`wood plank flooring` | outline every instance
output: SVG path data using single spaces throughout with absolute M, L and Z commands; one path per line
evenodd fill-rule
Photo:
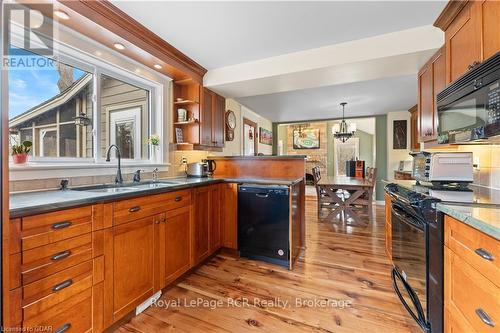
M 157 306 L 150 307 L 146 311 L 114 331 L 118 333 L 131 332 L 149 333 L 158 332 L 266 332 L 272 333 L 289 332 L 420 332 L 395 295 L 390 277 L 390 263 L 384 252 L 384 206 L 376 206 L 372 221 L 365 215 L 358 224 L 347 225 L 334 217 L 318 221 L 316 214 L 316 200 L 312 197 L 306 197 L 306 250 L 297 261 L 294 271 L 261 262 L 237 258 L 224 254 L 220 254 L 165 292 Z M 179 302 L 182 306 L 175 306 L 169 302 Z

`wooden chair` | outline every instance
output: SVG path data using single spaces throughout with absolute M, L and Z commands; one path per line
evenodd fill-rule
M 321 174 L 320 167 L 316 166 L 312 168 L 313 180 L 314 185 L 316 189 L 317 195 L 317 208 L 318 220 L 320 217 L 321 209 L 330 206 L 331 202 L 328 195 L 325 192 L 318 184 L 321 179 Z
M 365 179 L 373 185 L 366 193 L 354 202 L 355 205 L 360 205 L 367 206 L 370 214 L 372 213 L 373 195 L 376 183 L 376 178 L 377 168 L 367 167 L 366 170 L 365 175 Z

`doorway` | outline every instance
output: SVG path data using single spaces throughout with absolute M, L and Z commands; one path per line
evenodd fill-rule
M 257 129 L 257 123 L 254 122 L 246 118 L 243 118 L 243 156 L 254 156 L 258 155 L 258 150 Z
M 135 107 L 133 108 L 118 110 L 110 112 L 110 120 L 109 131 L 110 135 L 109 142 L 111 144 L 116 144 L 120 149 L 122 158 L 127 159 L 141 159 L 141 107 Z

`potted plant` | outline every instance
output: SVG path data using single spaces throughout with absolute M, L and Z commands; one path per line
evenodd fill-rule
M 152 148 L 152 160 L 155 162 L 157 162 L 159 146 L 160 142 L 160 137 L 158 134 L 154 134 L 150 136 L 148 141 Z
M 13 145 L 12 147 L 12 151 L 13 163 L 16 164 L 23 164 L 27 162 L 28 154 L 31 151 L 32 143 L 31 141 L 25 141 L 21 143 L 23 144 L 17 145 Z

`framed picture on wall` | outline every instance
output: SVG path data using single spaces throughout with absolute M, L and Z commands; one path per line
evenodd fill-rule
M 261 127 L 259 127 L 259 142 L 263 144 L 270 145 L 274 144 L 273 143 L 273 133 L 270 131 Z
M 407 120 L 394 120 L 393 125 L 393 149 L 407 149 Z
M 320 149 L 320 128 L 307 128 L 305 129 L 293 129 L 293 149 Z

